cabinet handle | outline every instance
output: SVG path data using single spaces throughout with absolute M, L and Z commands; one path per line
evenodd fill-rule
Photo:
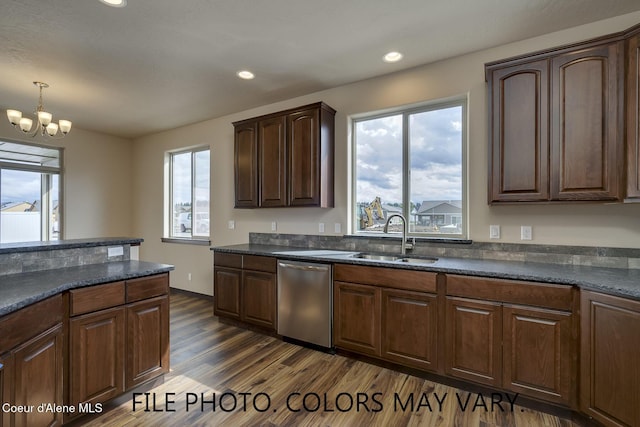
M 285 268 L 298 270 L 311 271 L 327 271 L 329 267 L 330 266 L 326 266 L 296 265 L 283 263 L 279 263 L 280 266 Z

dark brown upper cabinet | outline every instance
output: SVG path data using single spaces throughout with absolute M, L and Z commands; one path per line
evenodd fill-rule
M 625 93 L 627 97 L 626 102 L 626 127 L 627 149 L 627 180 L 626 197 L 629 199 L 640 199 L 640 25 L 630 30 L 626 43 L 626 84 Z
M 489 203 L 516 202 L 619 201 L 623 198 L 624 130 L 624 38 L 622 34 L 492 63 L 486 65 L 489 100 L 490 150 L 489 157 Z
M 235 131 L 235 208 L 304 206 L 321 207 L 334 207 L 334 124 L 335 110 L 321 102 L 233 123 Z

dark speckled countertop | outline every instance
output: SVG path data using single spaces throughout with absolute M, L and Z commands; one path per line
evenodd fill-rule
M 217 252 L 273 256 L 281 259 L 352 264 L 408 269 L 475 276 L 571 285 L 584 289 L 640 300 L 640 269 L 607 268 L 557 264 L 460 258 L 440 258 L 433 264 L 410 264 L 395 262 L 365 260 L 349 257 L 350 254 L 357 253 L 352 251 L 249 244 L 241 244 L 211 248 Z M 407 256 L 420 258 L 409 253 Z
M 31 304 L 67 290 L 91 285 L 128 279 L 167 272 L 175 268 L 171 265 L 140 261 L 122 261 L 47 270 L 0 276 L 0 317 Z

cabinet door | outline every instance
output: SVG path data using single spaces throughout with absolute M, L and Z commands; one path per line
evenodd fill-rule
M 451 297 L 447 297 L 446 316 L 446 349 L 445 370 L 448 375 L 465 379 L 492 386 L 500 387 L 502 383 L 501 373 L 502 367 L 502 308 L 500 303 Z
M 572 317 L 570 312 L 566 312 L 539 308 L 505 305 L 503 309 L 503 383 L 505 388 L 515 392 L 561 404 L 567 405 L 572 401 L 571 384 L 575 382 L 576 372 L 572 357 L 576 350 L 572 333 Z
M 549 64 L 547 59 L 493 70 L 490 79 L 490 97 L 491 137 L 489 202 L 538 201 L 548 200 L 549 183 L 548 179 L 549 149 L 548 124 L 548 96 Z
M 276 329 L 276 278 L 275 274 L 262 272 L 244 271 L 242 274 L 242 293 L 241 306 L 242 320 L 274 330 Z
M 320 153 L 319 109 L 315 108 L 298 112 L 288 115 L 287 122 L 289 131 L 288 140 L 288 148 L 290 153 L 289 196 L 289 203 L 293 206 L 320 206 Z
M 334 346 L 369 355 L 379 356 L 381 352 L 380 345 L 380 332 L 381 322 L 380 303 L 381 297 L 379 288 L 372 286 L 340 282 L 335 281 L 334 286 Z
M 13 404 L 11 397 L 11 394 L 13 387 L 12 375 L 14 371 L 13 366 L 13 359 L 10 353 L 0 358 L 0 405 L 6 403 Z M 0 427 L 8 427 L 11 421 L 10 417 L 11 413 L 0 410 Z
M 36 407 L 42 403 L 63 405 L 63 342 L 62 325 L 57 325 L 13 350 L 14 368 L 13 382 L 14 392 L 14 405 L 32 405 Z M 33 412 L 11 414 L 12 421 L 10 425 L 18 427 L 45 426 L 57 426 L 62 424 L 62 412 L 39 412 L 35 409 Z
M 551 184 L 551 199 L 556 200 L 615 200 L 620 198 L 620 168 L 618 163 L 622 163 L 624 131 L 622 127 L 623 102 L 624 96 L 621 92 L 623 79 L 622 42 L 618 42 L 560 55 L 552 59 L 551 142 L 552 151 Z
M 626 113 L 627 129 L 626 127 L 627 149 L 627 192 L 626 196 L 629 198 L 640 198 L 640 83 L 640 34 L 636 34 L 628 39 L 627 43 L 627 75 L 625 81 L 625 91 L 627 95 Z
M 254 122 L 235 126 L 234 148 L 235 208 L 251 208 L 258 207 L 258 156 L 257 133 L 257 124 Z
M 636 426 L 640 425 L 640 346 L 640 302 L 584 291 L 581 294 L 581 346 L 580 407 L 582 411 L 606 425 L 619 426 Z
M 168 296 L 162 296 L 128 305 L 126 309 L 127 313 L 127 353 L 125 387 L 129 389 L 159 375 L 169 372 L 169 313 Z
M 416 292 L 382 289 L 382 357 L 392 361 L 426 370 L 437 371 L 437 330 L 438 326 L 437 315 L 437 295 Z
M 216 316 L 240 319 L 240 301 L 241 279 L 242 272 L 238 269 L 234 269 L 215 267 L 214 278 L 214 313 Z
M 286 192 L 287 164 L 285 130 L 286 123 L 285 116 L 279 116 L 268 119 L 261 120 L 258 125 L 258 145 L 260 184 L 260 207 L 281 207 L 287 205 Z
M 70 404 L 75 405 L 81 402 L 89 402 L 93 403 L 104 402 L 124 392 L 125 323 L 125 310 L 123 306 L 77 317 L 70 319 Z

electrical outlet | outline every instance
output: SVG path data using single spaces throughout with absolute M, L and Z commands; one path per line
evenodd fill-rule
M 325 224 L 323 223 L 319 223 L 319 231 L 320 233 L 324 233 L 325 231 Z
M 120 256 L 122 256 L 124 255 L 124 251 L 122 246 L 118 246 L 114 247 L 108 247 L 108 258 Z
M 341 233 L 341 223 L 335 223 L 334 226 L 334 232 L 337 233 Z
M 271 222 L 271 231 L 277 231 L 277 223 L 278 222 L 275 221 Z
M 521 240 L 532 240 L 532 226 L 521 226 Z
M 235 221 L 233 220 L 229 220 L 228 223 L 228 229 L 232 229 L 231 230 L 235 229 Z
M 489 234 L 490 239 L 500 239 L 500 226 L 498 225 L 490 225 L 490 236 Z

